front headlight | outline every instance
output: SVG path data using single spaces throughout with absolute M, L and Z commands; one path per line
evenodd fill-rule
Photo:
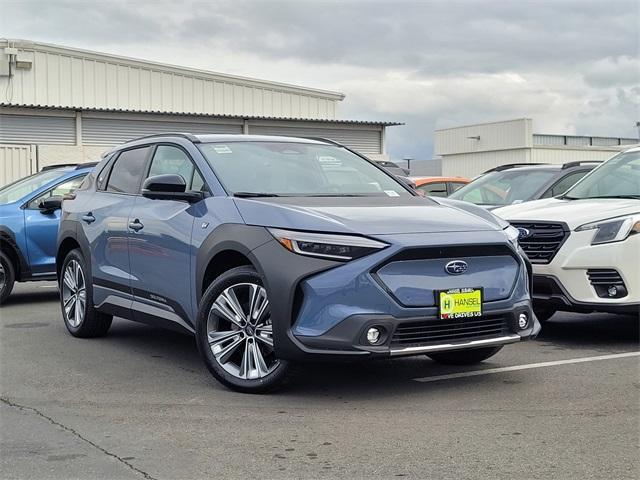
M 354 236 L 293 231 L 274 228 L 268 228 L 269 232 L 288 250 L 294 253 L 314 257 L 343 261 L 347 261 L 362 257 L 389 246 L 385 243 L 367 238 Z
M 585 224 L 576 228 L 576 231 L 596 230 L 596 232 L 591 242 L 592 245 L 622 241 L 631 235 L 636 233 L 640 233 L 640 213 L 632 215 L 608 219 L 596 222 Z
M 518 247 L 518 241 L 519 233 L 518 229 L 511 225 L 509 225 L 503 230 L 505 234 L 516 250 Z

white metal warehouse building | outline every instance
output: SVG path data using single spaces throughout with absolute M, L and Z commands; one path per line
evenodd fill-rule
M 59 163 L 76 163 L 99 159 L 100 155 L 113 146 L 142 135 L 171 131 L 198 133 L 231 133 L 325 137 L 342 143 L 374 159 L 386 159 L 385 128 L 398 123 L 338 119 L 338 106 L 345 96 L 340 93 L 161 64 L 146 61 L 22 40 L 0 40 L 0 186 L 38 170 L 44 166 Z
M 533 120 L 526 118 L 443 129 L 435 131 L 435 154 L 442 157 L 442 175 L 451 176 L 463 176 L 471 178 L 489 169 L 500 165 L 516 163 L 545 163 L 560 164 L 573 161 L 605 160 L 632 144 L 638 143 L 639 139 L 627 138 L 584 136 L 537 134 L 533 133 Z

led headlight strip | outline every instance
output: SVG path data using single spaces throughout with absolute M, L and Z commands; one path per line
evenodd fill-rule
M 388 246 L 386 243 L 363 237 L 354 236 L 306 232 L 294 231 L 272 228 L 268 228 L 269 232 L 288 250 L 297 254 L 321 258 L 331 259 L 343 261 L 347 261 L 362 257 Z

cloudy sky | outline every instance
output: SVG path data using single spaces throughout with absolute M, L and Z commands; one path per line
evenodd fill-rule
M 406 126 L 390 128 L 388 149 L 393 158 L 431 159 L 433 129 L 480 122 L 523 117 L 533 118 L 536 133 L 624 136 L 637 136 L 636 121 L 640 120 L 640 4 L 639 0 L 564 1 L 484 0 L 450 1 L 241 1 L 182 1 L 0 0 L 0 37 L 30 39 L 175 64 L 343 92 L 347 95 L 339 110 L 342 118 L 406 122 Z

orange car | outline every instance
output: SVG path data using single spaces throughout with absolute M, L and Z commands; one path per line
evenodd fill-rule
M 423 193 L 427 196 L 432 196 L 447 197 L 458 189 L 470 182 L 468 178 L 458 177 L 429 176 L 431 177 L 409 177 L 415 183 L 417 191 Z

